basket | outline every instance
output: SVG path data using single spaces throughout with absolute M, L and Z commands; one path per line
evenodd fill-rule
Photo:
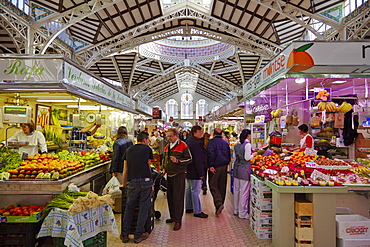
M 106 247 L 107 245 L 107 232 L 105 231 L 103 232 L 101 232 L 94 236 L 90 238 L 83 241 L 83 246 L 86 247 Z M 56 247 L 65 247 L 64 243 L 65 239 L 66 238 L 58 237 L 54 237 L 52 238 L 53 246 Z

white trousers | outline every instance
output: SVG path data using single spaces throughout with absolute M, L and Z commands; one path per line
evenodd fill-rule
M 251 186 L 250 181 L 234 178 L 234 214 L 239 216 L 237 217 L 241 218 L 245 218 L 245 219 L 249 218 L 249 208 L 250 192 L 250 188 Z

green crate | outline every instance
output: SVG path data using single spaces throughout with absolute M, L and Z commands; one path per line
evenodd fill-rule
M 105 231 L 103 232 L 101 232 L 94 236 L 84 241 L 83 242 L 84 247 L 106 247 L 107 245 L 107 232 Z M 65 239 L 66 238 L 58 237 L 54 237 L 52 238 L 53 246 L 56 247 L 65 247 L 64 243 Z

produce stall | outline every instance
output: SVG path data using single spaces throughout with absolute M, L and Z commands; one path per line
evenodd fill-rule
M 252 228 L 259 237 L 273 238 L 273 246 L 335 246 L 336 238 L 335 228 L 336 222 L 335 207 L 347 207 L 365 217 L 369 217 L 370 205 L 370 170 L 367 164 L 366 149 L 370 143 L 369 139 L 367 119 L 370 115 L 368 98 L 369 84 L 369 42 L 294 42 L 249 80 L 243 87 L 243 101 L 256 103 L 250 109 L 257 107 L 267 110 L 255 119 L 272 118 L 272 121 L 265 121 L 268 134 L 276 133 L 280 135 L 269 135 L 267 156 L 259 155 L 255 157 L 253 167 L 255 175 L 268 193 L 257 193 L 257 201 L 269 203 L 270 210 L 272 210 L 272 221 L 258 227 L 251 223 Z M 300 142 L 297 126 L 304 123 L 308 125 L 310 133 L 314 138 L 315 148 L 319 155 L 310 156 L 303 153 L 292 153 L 288 151 Z M 296 214 L 300 204 L 311 203 L 312 211 L 302 215 Z M 258 215 L 269 214 L 259 207 Z M 306 225 L 302 223 L 302 216 L 307 218 Z M 364 156 L 357 156 L 360 152 Z M 357 133 L 361 133 L 357 139 Z
M 1 206 L 6 206 L 12 204 L 43 204 L 62 191 L 72 182 L 85 191 L 91 190 L 99 193 L 109 178 L 109 169 L 110 163 L 105 151 L 107 142 L 112 140 L 105 138 L 111 136 L 115 125 L 121 124 L 124 120 L 128 127 L 133 125 L 133 118 L 131 114 L 137 114 L 134 101 L 124 93 L 111 84 L 93 74 L 64 57 L 56 55 L 36 55 L 32 56 L 16 55 L 1 55 L 0 60 L 0 104 L 1 108 L 0 121 L 0 141 L 12 136 L 17 128 L 17 123 L 22 123 L 21 117 L 25 117 L 17 109 L 26 111 L 27 123 L 32 119 L 36 126 L 36 130 L 43 132 L 47 140 L 49 154 L 30 156 L 23 161 L 18 157 L 7 157 L 12 154 L 16 154 L 17 147 L 11 147 L 0 154 L 0 182 Z M 73 138 L 73 128 L 95 124 L 102 125 L 95 136 L 82 140 Z M 58 154 L 73 157 L 62 157 Z M 4 107 L 9 107 L 6 112 Z

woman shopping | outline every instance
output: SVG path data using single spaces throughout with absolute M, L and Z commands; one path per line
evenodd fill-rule
M 251 131 L 248 129 L 244 129 L 241 133 L 239 137 L 240 143 L 234 146 L 235 161 L 233 170 L 234 184 L 234 214 L 240 218 L 245 219 L 249 219 L 249 210 L 250 186 L 251 165 L 250 160 L 258 153 L 252 151 L 252 147 L 250 143 L 251 135 Z
M 20 125 L 22 129 L 22 130 L 17 131 L 14 135 L 6 140 L 6 143 L 17 141 L 18 142 L 22 142 L 29 143 L 25 146 L 21 146 L 18 151 L 22 156 L 24 152 L 27 156 L 34 156 L 37 152 L 38 154 L 38 150 L 40 147 L 41 153 L 47 153 L 47 146 L 44 135 L 39 131 L 35 131 L 35 126 L 33 122 L 29 123 L 21 123 Z M 0 145 L 4 146 L 5 142 L 4 140 Z

